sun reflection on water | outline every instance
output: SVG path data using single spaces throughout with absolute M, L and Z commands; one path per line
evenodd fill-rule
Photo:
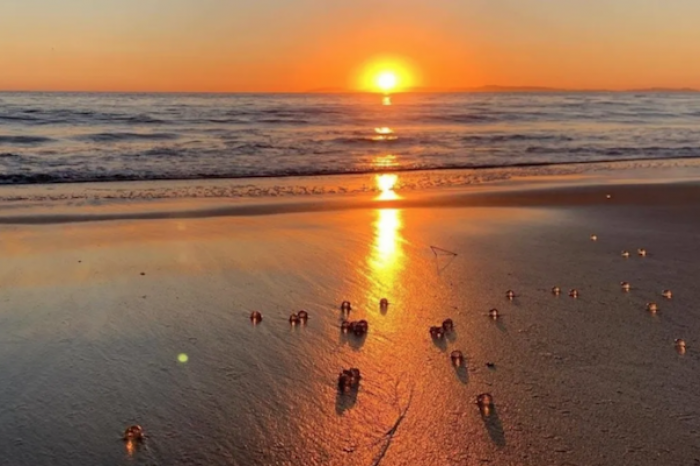
M 395 200 L 401 198 L 395 193 L 394 188 L 398 180 L 398 176 L 394 174 L 382 174 L 376 176 L 376 183 L 377 187 L 381 193 L 376 200 L 383 200 L 381 201 L 391 200 Z
M 393 154 L 384 155 L 378 156 L 373 160 L 372 165 L 377 168 L 381 168 L 386 169 L 392 168 L 398 166 L 397 156 Z
M 395 141 L 399 138 L 394 133 L 393 129 L 386 127 L 378 127 L 374 129 L 375 135 L 371 139 L 376 142 L 385 141 Z

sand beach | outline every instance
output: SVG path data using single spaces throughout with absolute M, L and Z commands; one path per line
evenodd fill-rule
M 603 176 L 516 180 L 470 188 L 399 193 L 400 199 L 378 201 L 375 194 L 287 199 L 165 199 L 145 201 L 7 201 L 0 214 L 0 447 L 7 464 L 58 465 L 95 464 L 152 465 L 609 465 L 696 464 L 700 459 L 699 376 L 700 295 L 695 282 L 700 261 L 700 186 L 691 165 L 682 176 L 657 171 L 654 183 L 635 172 L 608 172 Z M 369 333 L 360 339 L 340 331 L 342 300 L 352 301 L 351 319 L 367 319 Z M 341 369 L 359 367 L 363 376 L 356 394 L 339 394 L 336 381 Z M 130 424 L 142 424 L 148 438 L 134 449 L 126 448 L 120 433 Z M 432 339 L 428 330 L 450 317 L 456 328 L 443 339 Z M 494 411 L 485 418 L 474 401 L 484 391 L 494 396 Z M 310 315 L 307 325 L 289 326 L 289 315 L 304 308 Z M 455 368 L 449 358 L 453 350 L 463 351 L 466 367 Z M 254 327 L 248 318 L 257 309 L 264 320 Z M 682 355 L 674 343 L 680 337 L 688 344 Z M 431 245 L 458 255 L 434 255 Z M 487 316 L 492 308 L 499 309 L 499 320 Z M 381 297 L 390 300 L 387 310 L 379 307 Z M 623 280 L 632 284 L 629 293 L 620 288 Z M 665 288 L 673 291 L 672 300 L 661 296 Z M 649 302 L 657 303 L 657 313 L 646 310 Z

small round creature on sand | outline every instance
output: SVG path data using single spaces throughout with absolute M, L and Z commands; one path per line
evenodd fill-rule
M 685 340 L 681 339 L 676 339 L 675 342 L 675 347 L 678 353 L 681 354 L 685 354 L 686 350 L 686 344 Z
M 442 326 L 431 326 L 429 330 L 430 334 L 433 339 L 441 339 L 445 336 L 445 332 Z
M 141 442 L 145 437 L 143 429 L 140 425 L 131 425 L 125 429 L 123 436 L 123 441 L 134 442 Z
M 449 318 L 445 320 L 444 320 L 442 324 L 442 327 L 445 333 L 453 332 L 454 328 L 454 324 L 453 319 Z
M 351 333 L 358 337 L 366 335 L 368 328 L 368 323 L 366 320 L 354 321 L 343 320 L 341 324 L 341 330 L 345 333 Z
M 490 416 L 493 410 L 494 406 L 494 401 L 492 395 L 489 393 L 483 393 L 477 396 L 476 403 L 480 411 L 483 416 Z
M 355 368 L 351 368 L 349 369 L 343 369 L 338 377 L 338 388 L 341 393 L 344 393 L 351 390 L 358 389 L 361 378 L 361 374 L 359 369 Z

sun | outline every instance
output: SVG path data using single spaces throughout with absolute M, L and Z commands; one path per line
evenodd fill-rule
M 358 67 L 354 87 L 358 90 L 368 92 L 379 92 L 386 95 L 404 92 L 412 89 L 421 84 L 421 80 L 416 67 L 408 59 L 397 57 L 374 57 Z
M 376 82 L 378 87 L 383 91 L 387 93 L 393 90 L 397 87 L 398 83 L 398 78 L 395 72 L 389 71 L 385 71 L 380 73 L 377 77 Z

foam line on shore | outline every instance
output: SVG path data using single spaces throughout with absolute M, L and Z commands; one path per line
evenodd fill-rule
M 44 225 L 89 222 L 133 220 L 196 219 L 243 216 L 256 216 L 366 209 L 392 208 L 403 209 L 415 208 L 504 207 L 527 207 L 536 208 L 608 205 L 625 206 L 673 206 L 693 204 L 700 204 L 700 181 L 653 184 L 616 184 L 518 189 L 480 191 L 468 190 L 436 194 L 423 194 L 396 200 L 382 201 L 365 197 L 350 197 L 342 199 L 316 199 L 312 201 L 294 202 L 247 203 L 227 206 L 212 206 L 207 203 L 198 208 L 191 208 L 189 203 L 186 208 L 165 210 L 152 203 L 119 204 L 120 210 L 96 213 L 82 212 L 47 213 L 43 211 L 17 215 L 0 216 L 0 225 Z

